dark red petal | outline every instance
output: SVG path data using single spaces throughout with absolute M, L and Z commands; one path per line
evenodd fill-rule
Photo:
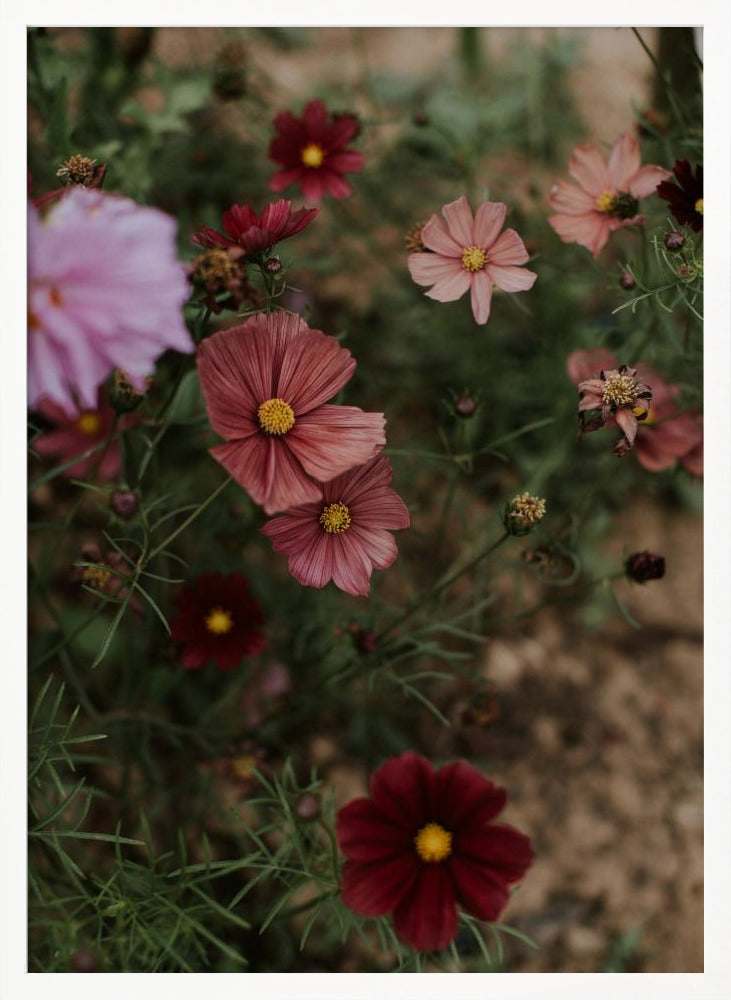
M 459 760 L 443 766 L 436 773 L 434 783 L 434 798 L 435 818 L 451 831 L 455 832 L 468 824 L 480 826 L 492 819 L 504 808 L 506 797 L 504 789 L 497 787 L 479 771 L 463 760 Z
M 446 864 L 451 876 L 456 898 L 461 906 L 471 914 L 479 919 L 495 921 L 509 901 L 510 895 L 508 884 L 498 873 L 457 856 L 453 855 Z
M 379 916 L 393 911 L 413 886 L 420 874 L 421 867 L 415 854 L 413 856 L 401 855 L 389 860 L 366 863 L 347 861 L 343 869 L 341 890 L 344 903 L 354 911 L 367 916 Z
M 453 885 L 447 868 L 442 864 L 421 865 L 418 880 L 414 888 L 395 909 L 394 916 L 395 929 L 400 939 L 420 951 L 439 951 L 446 947 L 455 938 L 458 920 Z
M 322 143 L 329 123 L 329 116 L 324 103 L 320 100 L 313 100 L 308 103 L 305 108 L 303 113 L 302 120 L 307 136 L 308 142 Z
M 369 862 L 399 854 L 406 855 L 416 855 L 411 833 L 400 826 L 396 825 L 382 813 L 371 799 L 361 798 L 349 803 L 338 812 L 336 822 L 336 833 L 341 850 L 348 859 L 364 862 Z
M 338 171 L 330 169 L 326 163 L 318 172 L 318 178 L 322 188 L 335 198 L 338 199 L 349 197 L 352 192 L 352 188 Z
M 472 829 L 456 834 L 453 843 L 454 855 L 466 862 L 478 864 L 493 871 L 496 878 L 501 878 L 508 882 L 515 882 L 522 878 L 534 859 L 534 854 L 530 839 L 524 834 L 512 827 L 504 824 L 490 824 L 483 829 Z
M 422 826 L 433 818 L 431 814 L 431 785 L 434 773 L 432 766 L 427 759 L 413 752 L 406 752 L 395 758 L 391 758 L 372 774 L 370 782 L 371 794 L 376 805 L 390 819 L 414 833 Z
M 197 669 L 202 667 L 207 661 L 209 657 L 209 649 L 198 645 L 190 644 L 184 649 L 181 659 L 184 666 L 188 669 Z

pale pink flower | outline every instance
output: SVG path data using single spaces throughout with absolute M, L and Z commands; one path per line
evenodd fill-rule
M 614 144 L 607 164 L 595 144 L 586 144 L 575 148 L 568 162 L 569 173 L 578 183 L 579 187 L 558 179 L 550 190 L 549 205 L 558 213 L 549 217 L 548 222 L 564 243 L 580 243 L 596 257 L 607 243 L 610 233 L 624 227 L 644 224 L 644 218 L 638 211 L 638 200 L 653 193 L 661 181 L 670 176 L 670 172 L 659 166 L 651 165 L 641 166 L 638 139 L 631 133 L 624 133 Z
M 321 331 L 310 329 L 301 317 L 282 312 L 255 315 L 241 325 L 217 333 L 200 343 L 197 359 L 200 379 L 212 427 L 228 442 L 211 449 L 211 453 L 269 515 L 296 505 L 321 499 L 322 484 L 371 459 L 385 443 L 385 419 L 382 413 L 367 413 L 354 406 L 326 405 L 352 377 L 356 364 L 349 351 Z
M 261 531 L 271 539 L 274 550 L 288 555 L 288 569 L 292 576 L 302 585 L 322 588 L 332 579 L 338 588 L 354 596 L 368 596 L 372 569 L 386 569 L 397 559 L 397 545 L 390 531 L 409 527 L 410 519 L 405 503 L 391 487 L 392 469 L 388 458 L 382 455 L 324 485 L 322 501 L 298 506 L 266 523 Z
M 473 315 L 477 323 L 485 324 L 489 318 L 493 285 L 507 292 L 525 291 L 532 287 L 537 277 L 535 273 L 519 266 L 527 262 L 529 256 L 521 237 L 512 228 L 502 232 L 508 206 L 499 202 L 484 202 L 477 208 L 474 218 L 466 196 L 442 207 L 446 225 L 434 214 L 421 230 L 422 244 L 432 252 L 410 254 L 407 261 L 411 276 L 417 284 L 434 286 L 425 295 L 442 303 L 458 299 L 470 289 Z
M 169 348 L 190 354 L 195 347 L 183 320 L 182 307 L 191 292 L 182 266 L 177 260 L 175 242 L 176 221 L 157 209 L 139 206 L 129 199 L 75 186 L 42 217 L 33 204 L 28 207 L 28 396 L 31 409 L 45 396 L 68 412 L 78 404 L 91 410 L 96 406 L 97 390 L 115 367 L 123 369 L 134 387 L 144 391 L 146 377 L 152 374 L 156 358 Z

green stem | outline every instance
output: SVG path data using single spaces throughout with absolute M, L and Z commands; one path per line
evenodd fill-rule
M 228 476 L 209 496 L 206 500 L 201 503 L 185 521 L 150 552 L 145 563 L 146 564 L 162 551 L 192 523 L 199 517 L 201 513 L 211 505 L 232 481 L 232 477 Z

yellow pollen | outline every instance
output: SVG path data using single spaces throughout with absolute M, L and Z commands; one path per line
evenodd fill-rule
M 271 435 L 281 436 L 287 433 L 295 425 L 295 416 L 292 407 L 284 400 L 280 398 L 272 398 L 262 403 L 258 408 L 258 418 L 261 429 Z
M 422 860 L 431 863 L 440 862 L 447 858 L 452 852 L 452 834 L 436 823 L 429 823 L 419 830 L 414 840 L 416 851 Z
M 629 406 L 634 402 L 637 392 L 637 384 L 634 378 L 626 375 L 620 375 L 611 379 L 605 384 L 603 392 L 603 403 L 616 407 L 625 407 Z
M 347 530 L 351 524 L 351 519 L 348 506 L 338 502 L 325 506 L 319 518 L 324 530 L 329 533 L 341 533 Z
M 464 248 L 462 256 L 462 267 L 471 272 L 476 272 L 480 270 L 484 267 L 486 260 L 486 254 L 482 249 L 473 245 Z
M 90 566 L 84 568 L 82 575 L 83 581 L 93 587 L 102 590 L 112 577 L 111 572 L 100 567 L 96 566 Z
M 314 143 L 310 143 L 301 150 L 301 158 L 302 162 L 306 167 L 313 168 L 318 168 L 322 165 L 325 155 L 323 149 L 318 145 Z
M 546 515 L 546 504 L 544 499 L 532 495 L 526 492 L 515 496 L 511 502 L 508 516 L 518 522 L 521 527 L 528 527 L 536 524 Z
M 228 633 L 233 626 L 233 619 L 230 612 L 220 607 L 214 607 L 205 619 L 205 626 L 212 634 L 221 635 Z
M 76 427 L 82 434 L 91 436 L 95 434 L 99 431 L 101 424 L 100 418 L 98 413 L 91 411 L 87 411 L 82 413 L 76 422 Z
M 231 766 L 236 776 L 242 779 L 248 779 L 252 776 L 258 760 L 252 755 L 244 755 L 231 759 Z
M 595 199 L 595 206 L 598 211 L 604 214 L 609 214 L 612 210 L 614 206 L 614 195 L 612 191 L 606 190 Z
M 699 198 L 695 203 L 694 208 L 697 213 L 703 215 L 703 198 Z

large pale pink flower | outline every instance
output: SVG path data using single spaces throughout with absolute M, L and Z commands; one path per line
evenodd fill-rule
M 320 502 L 301 505 L 268 522 L 261 531 L 271 539 L 274 550 L 288 555 L 288 569 L 292 576 L 303 585 L 322 588 L 332 579 L 337 587 L 353 596 L 367 596 L 370 589 L 370 579 L 373 569 L 387 569 L 397 558 L 397 545 L 390 531 L 409 527 L 410 519 L 406 505 L 391 487 L 392 469 L 388 458 L 381 454 L 368 463 L 323 485 L 323 496 Z
M 327 405 L 353 375 L 356 360 L 334 338 L 309 328 L 300 316 L 279 312 L 253 316 L 240 326 L 221 331 L 202 342 L 198 350 L 198 368 L 211 424 L 227 443 L 212 448 L 211 453 L 269 515 L 322 497 L 322 484 L 372 458 L 385 443 L 385 419 L 382 413 L 367 413 L 354 406 Z
M 614 144 L 607 164 L 595 144 L 587 144 L 576 147 L 568 161 L 569 174 L 579 183 L 578 187 L 558 178 L 549 192 L 549 205 L 558 213 L 549 217 L 548 222 L 564 243 L 580 243 L 596 257 L 607 243 L 610 233 L 624 227 L 644 224 L 644 218 L 638 211 L 638 201 L 654 192 L 660 182 L 670 175 L 669 171 L 657 165 L 641 166 L 638 139 L 631 133 L 624 133 Z
M 40 455 L 53 456 L 64 462 L 83 454 L 95 446 L 100 445 L 108 438 L 114 419 L 114 411 L 100 390 L 96 406 L 92 409 L 67 411 L 47 399 L 42 399 L 36 408 L 41 415 L 55 424 L 55 428 L 37 437 L 31 446 Z M 110 443 L 106 451 L 102 448 L 65 470 L 64 475 L 73 478 L 81 478 L 98 466 L 97 473 L 103 479 L 113 479 L 120 469 L 120 453 L 117 441 Z M 128 415 L 122 418 L 128 425 L 133 416 Z
M 499 202 L 484 202 L 477 208 L 474 218 L 466 196 L 442 207 L 446 225 L 434 214 L 421 230 L 421 242 L 431 253 L 410 253 L 407 262 L 411 276 L 417 284 L 434 286 L 425 295 L 442 303 L 458 299 L 470 289 L 473 315 L 477 323 L 485 324 L 489 318 L 493 285 L 507 292 L 525 291 L 532 287 L 537 277 L 535 273 L 519 266 L 527 262 L 529 256 L 521 237 L 512 228 L 501 232 L 507 214 L 507 206 Z
M 182 265 L 177 261 L 175 242 L 176 221 L 157 209 L 137 206 L 132 200 L 75 186 L 42 217 L 34 205 L 28 205 L 28 245 L 29 405 L 34 408 L 43 395 L 69 412 L 78 404 L 91 410 L 96 406 L 97 389 L 115 367 L 124 370 L 134 388 L 145 389 L 145 378 L 153 372 L 156 358 L 169 348 L 188 353 L 195 347 L 183 321 L 182 307 L 190 292 Z

